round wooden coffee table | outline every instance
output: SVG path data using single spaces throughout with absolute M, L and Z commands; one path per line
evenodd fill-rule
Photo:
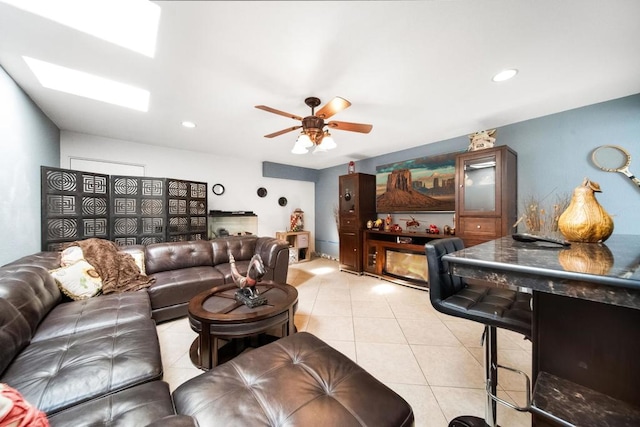
M 267 281 L 258 283 L 257 289 L 267 300 L 267 304 L 251 308 L 235 300 L 235 293 L 238 288 L 234 283 L 214 287 L 197 295 L 190 300 L 188 307 L 188 315 L 191 327 L 199 335 L 192 344 L 190 350 L 190 357 L 194 365 L 204 370 L 210 369 L 240 353 L 247 347 L 247 338 L 251 338 L 251 346 L 261 345 L 279 338 L 266 335 L 266 331 L 280 327 L 281 338 L 295 332 L 294 315 L 297 308 L 298 293 L 295 287 L 285 284 L 279 284 Z M 229 340 L 221 349 L 219 340 Z

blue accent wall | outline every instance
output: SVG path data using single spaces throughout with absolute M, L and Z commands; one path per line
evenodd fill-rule
M 0 208 L 0 266 L 25 255 L 40 251 L 41 245 L 40 231 L 41 217 L 40 165 L 59 167 L 60 151 L 60 131 L 53 123 L 22 90 L 0 66 L 0 197 L 2 201 Z
M 317 179 L 318 171 L 314 169 L 300 167 L 265 161 L 263 164 L 263 177 L 276 178 L 294 180 L 315 182 Z
M 599 183 L 603 191 L 595 196 L 613 218 L 615 227 L 614 233 L 640 235 L 640 188 L 622 174 L 601 171 L 590 162 L 591 153 L 597 146 L 610 144 L 622 146 L 630 152 L 632 159 L 630 169 L 636 176 L 640 175 L 640 93 L 632 96 L 622 98 L 500 127 L 497 133 L 497 145 L 508 145 L 518 153 L 518 203 L 532 196 L 540 198 L 550 194 L 569 194 L 587 177 Z M 319 171 L 316 187 L 316 251 L 338 258 L 338 235 L 333 212 L 338 200 L 338 176 L 346 174 L 347 164 Z M 375 174 L 377 165 L 421 157 L 466 150 L 469 140 L 467 134 L 455 138 L 392 153 L 356 162 L 356 172 Z M 423 214 L 420 219 L 428 223 L 452 224 L 451 214 Z

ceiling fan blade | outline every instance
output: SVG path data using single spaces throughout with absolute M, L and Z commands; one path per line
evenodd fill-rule
M 319 118 L 326 119 L 347 108 L 352 104 L 349 101 L 343 98 L 339 97 L 335 97 L 314 114 Z
M 301 124 L 300 126 L 296 126 L 284 129 L 264 136 L 267 138 L 272 138 L 289 132 L 293 131 L 302 127 Z
M 302 117 L 289 113 L 282 111 L 263 105 L 258 105 L 254 107 L 268 112 L 269 112 L 287 117 L 297 120 L 302 120 Z
M 336 121 L 332 121 L 327 123 L 330 128 L 347 131 L 357 132 L 364 133 L 368 133 L 371 131 L 373 126 L 370 124 L 353 123 L 349 122 Z

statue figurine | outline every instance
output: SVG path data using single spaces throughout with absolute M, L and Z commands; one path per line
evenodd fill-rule
M 230 251 L 228 251 L 229 260 L 233 281 L 239 288 L 235 294 L 236 301 L 241 302 L 251 308 L 266 304 L 268 300 L 258 292 L 256 286 L 259 281 L 260 282 L 266 271 L 262 260 L 259 254 L 255 254 L 250 261 L 246 276 L 243 276 L 239 273 L 235 264 L 235 259 Z

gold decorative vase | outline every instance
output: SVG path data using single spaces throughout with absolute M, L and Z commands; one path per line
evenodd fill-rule
M 561 233 L 567 240 L 575 242 L 597 242 L 604 241 L 612 234 L 614 227 L 613 220 L 599 203 L 595 197 L 595 192 L 601 192 L 600 186 L 597 183 L 585 178 L 582 184 L 575 188 L 569 205 L 559 218 L 558 226 Z

